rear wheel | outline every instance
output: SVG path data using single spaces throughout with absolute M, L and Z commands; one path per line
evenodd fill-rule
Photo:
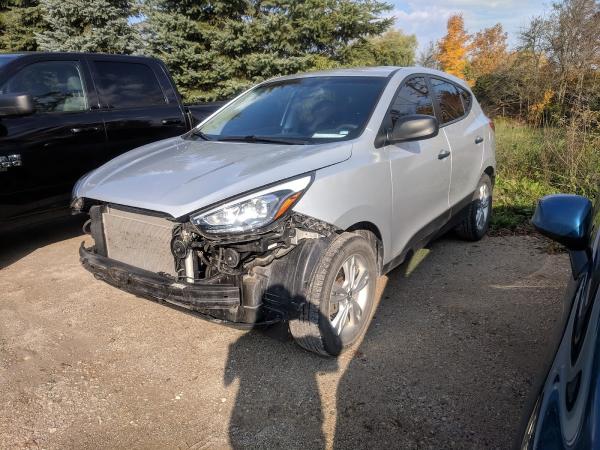
M 462 222 L 456 227 L 456 231 L 459 236 L 467 240 L 474 241 L 478 241 L 487 233 L 489 226 L 492 210 L 492 183 L 489 175 L 485 174 L 481 177 L 471 203 L 468 208 L 466 215 Z
M 356 233 L 344 233 L 335 239 L 321 257 L 309 286 L 307 299 L 298 317 L 290 320 L 290 331 L 299 345 L 308 350 L 324 355 L 335 356 L 362 336 L 366 330 L 371 319 L 374 305 L 376 281 L 378 276 L 375 250 L 367 239 Z

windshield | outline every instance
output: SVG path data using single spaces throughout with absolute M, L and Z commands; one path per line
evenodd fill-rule
M 7 54 L 1 55 L 0 53 L 0 68 L 15 59 L 19 57 L 20 55 Z
M 381 77 L 308 77 L 295 79 L 277 81 L 256 87 L 235 101 L 195 130 L 195 134 L 209 140 L 231 140 L 299 144 L 351 139 L 360 136 L 388 79 Z

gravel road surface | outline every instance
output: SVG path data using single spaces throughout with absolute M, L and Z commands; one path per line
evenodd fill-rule
M 70 220 L 49 229 L 0 237 L 0 448 L 190 448 L 197 449 L 242 448 L 509 448 L 513 443 L 530 392 L 548 354 L 562 311 L 563 290 L 569 274 L 567 255 L 544 254 L 545 243 L 533 237 L 489 237 L 476 244 L 445 238 L 432 244 L 411 261 L 379 280 L 380 306 L 364 340 L 336 360 L 317 357 L 297 347 L 282 326 L 263 331 L 240 331 L 208 322 L 190 314 L 124 293 L 96 280 L 79 265 L 77 250 L 82 239 L 77 221 Z

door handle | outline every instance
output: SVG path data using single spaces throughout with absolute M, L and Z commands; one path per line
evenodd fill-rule
M 78 127 L 76 128 L 71 128 L 71 133 L 76 135 L 79 134 L 92 133 L 97 132 L 101 129 L 98 127 Z
M 483 137 L 479 136 L 478 135 L 475 139 L 475 144 L 479 144 L 483 142 L 484 141 Z
M 448 157 L 452 153 L 448 150 L 444 150 L 446 149 L 439 151 L 438 158 L 440 160 L 442 160 Z
M 164 119 L 161 121 L 162 125 L 178 125 L 183 123 L 183 121 L 179 118 L 167 118 L 169 119 Z

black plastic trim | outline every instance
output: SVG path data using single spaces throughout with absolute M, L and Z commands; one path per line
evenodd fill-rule
M 241 300 L 240 287 L 231 285 L 207 284 L 191 284 L 178 281 L 170 277 L 143 270 L 121 262 L 99 255 L 88 249 L 82 243 L 79 250 L 80 260 L 85 269 L 91 272 L 96 277 L 118 288 L 140 296 L 171 303 L 193 310 L 222 309 L 234 308 L 240 306 Z

